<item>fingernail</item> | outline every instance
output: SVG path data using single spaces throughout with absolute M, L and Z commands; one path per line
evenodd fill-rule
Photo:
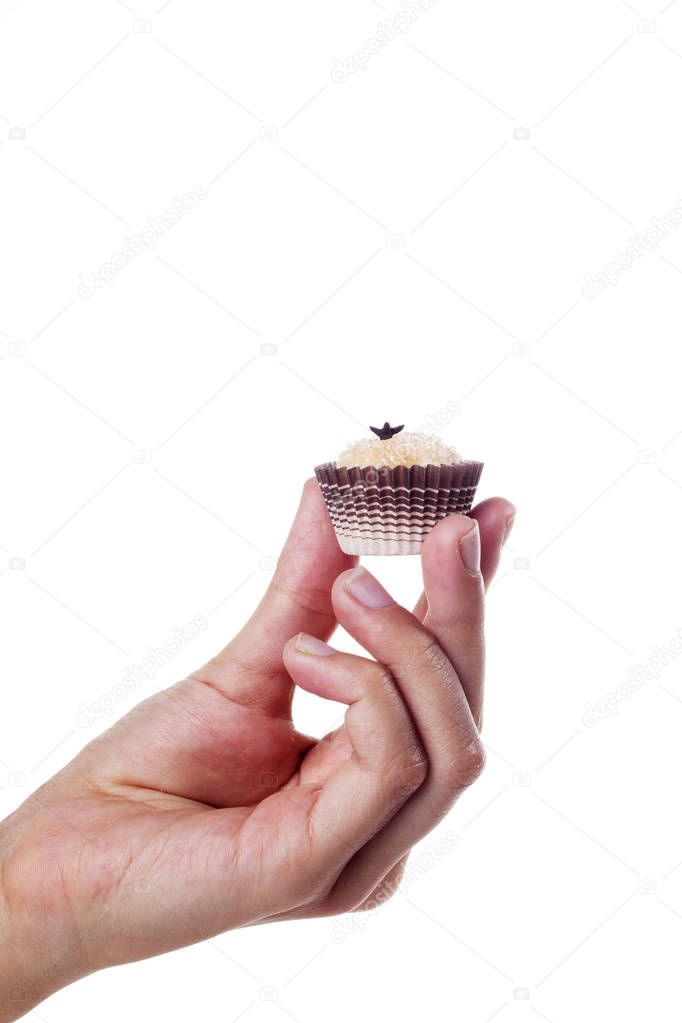
M 295 648 L 297 652 L 310 655 L 328 656 L 336 653 L 333 647 L 313 636 L 303 633 L 299 633 L 295 642 Z
M 476 521 L 472 527 L 459 541 L 459 549 L 462 560 L 467 572 L 473 575 L 478 575 L 480 572 L 480 537 L 478 523 Z
M 505 545 L 510 535 L 514 525 L 516 514 L 515 510 L 511 515 L 507 518 L 505 528 L 502 541 L 502 546 Z
M 374 609 L 383 608 L 395 603 L 393 599 L 379 582 L 365 568 L 357 567 L 351 574 L 346 584 L 347 591 L 360 603 L 367 608 Z

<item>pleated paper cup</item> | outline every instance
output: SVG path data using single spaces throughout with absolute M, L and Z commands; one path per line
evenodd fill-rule
M 424 539 L 438 521 L 453 513 L 466 514 L 471 510 L 484 463 L 465 461 L 457 464 L 417 466 L 346 468 L 330 462 L 316 466 L 315 473 L 329 512 L 340 547 L 346 553 L 356 555 L 383 555 L 418 554 Z

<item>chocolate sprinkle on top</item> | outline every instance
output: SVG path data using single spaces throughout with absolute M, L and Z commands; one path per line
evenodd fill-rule
M 382 427 L 378 428 L 370 426 L 370 430 L 382 440 L 389 440 L 395 435 L 401 432 L 404 428 L 404 424 L 396 427 L 391 427 L 387 420 Z

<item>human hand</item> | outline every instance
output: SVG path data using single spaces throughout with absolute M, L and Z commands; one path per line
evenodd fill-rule
M 316 482 L 310 481 L 269 589 L 250 621 L 224 651 L 187 679 L 145 701 L 98 738 L 0 825 L 0 932 L 7 955 L 0 969 L 0 1021 L 16 1019 L 53 991 L 97 969 L 162 953 L 248 923 L 345 912 L 390 895 L 409 849 L 437 823 L 482 769 L 483 753 L 479 737 L 483 674 L 483 589 L 495 571 L 514 508 L 502 499 L 487 500 L 468 517 L 451 516 L 437 525 L 423 545 L 422 564 L 425 589 L 413 614 L 394 603 L 374 578 L 339 549 Z M 319 741 L 296 731 L 290 716 L 295 684 L 319 696 L 349 704 L 343 727 Z M 339 623 L 370 653 L 370 659 L 334 651 L 322 645 Z

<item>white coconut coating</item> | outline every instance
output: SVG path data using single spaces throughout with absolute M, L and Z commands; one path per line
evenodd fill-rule
M 387 440 L 382 440 L 377 437 L 365 438 L 350 444 L 345 448 L 337 460 L 338 467 L 373 467 L 421 466 L 446 464 L 450 465 L 462 463 L 462 459 L 456 449 L 445 444 L 437 436 L 427 436 L 417 432 L 402 432 Z

